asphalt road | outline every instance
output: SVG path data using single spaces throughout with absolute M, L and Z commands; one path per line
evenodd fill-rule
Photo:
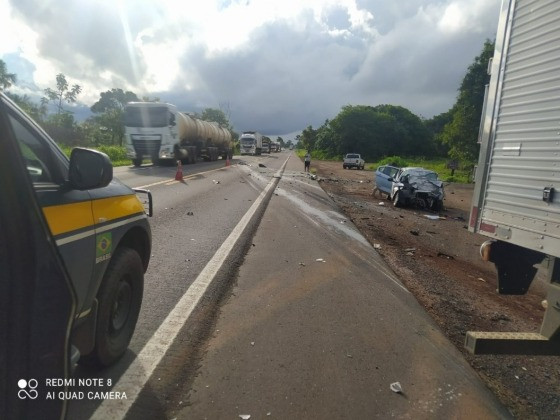
M 79 366 L 75 374 L 76 378 L 102 379 L 105 385 L 110 380 L 111 386 L 73 387 L 74 392 L 91 392 L 113 391 L 127 393 L 129 399 L 136 389 L 116 388 L 116 383 L 130 367 L 132 363 L 221 245 L 261 193 L 288 154 L 233 159 L 232 166 L 226 167 L 224 161 L 206 162 L 183 166 L 184 182 L 174 181 L 176 169 L 172 167 L 161 167 L 149 165 L 138 168 L 130 167 L 115 168 L 114 175 L 129 186 L 147 188 L 152 192 L 154 204 L 154 215 L 150 220 L 153 242 L 150 265 L 145 277 L 144 295 L 140 316 L 128 352 L 116 365 L 101 372 L 91 371 Z M 83 398 L 70 402 L 68 419 L 86 419 L 92 417 L 102 401 Z M 251 227 L 239 243 L 239 247 L 224 266 L 222 283 L 226 285 L 232 283 L 229 279 L 234 273 L 231 267 L 237 265 L 244 254 L 248 236 L 256 227 L 259 218 L 254 219 Z M 264 162 L 268 168 L 258 168 L 258 162 Z M 221 287 L 212 292 L 219 298 Z M 255 174 L 250 175 L 252 167 L 257 168 Z M 243 165 L 245 161 L 252 166 Z
M 126 400 L 76 400 L 70 404 L 69 419 L 104 418 L 237 418 L 245 414 L 253 418 L 370 418 L 374 417 L 455 418 L 508 418 L 507 413 L 373 249 L 316 183 L 303 173 L 303 165 L 296 156 L 285 152 L 261 157 L 244 157 L 233 161 L 234 166 L 224 169 L 222 161 L 187 166 L 185 182 L 173 181 L 174 167 L 117 168 L 115 175 L 132 187 L 148 187 L 154 195 L 155 214 L 151 221 L 154 240 L 152 258 L 145 280 L 145 292 L 141 314 L 129 351 L 117 365 L 101 373 L 78 369 L 77 378 L 101 378 L 112 382 L 103 389 L 127 394 Z M 398 381 L 403 390 L 398 394 L 389 387 Z

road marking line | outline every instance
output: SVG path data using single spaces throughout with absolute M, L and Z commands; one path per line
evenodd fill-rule
M 281 176 L 288 161 L 289 155 L 285 162 L 258 197 L 198 276 L 165 319 L 128 368 L 111 389 L 117 392 L 126 392 L 127 399 L 108 399 L 103 401 L 92 415 L 92 419 L 124 418 L 129 409 L 134 403 L 145 385 L 180 331 L 201 299 L 221 267 L 239 239 L 273 185 L 278 182 L 277 176 Z

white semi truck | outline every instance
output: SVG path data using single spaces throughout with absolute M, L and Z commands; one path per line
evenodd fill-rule
M 220 156 L 224 159 L 232 156 L 232 140 L 231 133 L 225 128 L 214 122 L 203 121 L 188 114 L 177 110 L 176 106 L 165 103 L 141 102 L 130 102 L 125 109 L 125 144 L 128 156 L 135 166 L 140 166 L 144 158 L 150 158 L 154 164 L 167 160 L 180 160 L 184 163 L 194 163 L 199 159 L 214 161 Z
M 263 146 L 263 135 L 255 131 L 247 131 L 243 132 L 240 138 L 240 155 L 261 155 Z
M 544 0 L 503 0 L 495 46 L 495 53 L 489 69 L 491 77 L 487 89 L 479 136 L 480 152 L 475 178 L 475 186 L 468 230 L 489 237 L 480 249 L 483 259 L 495 263 L 498 276 L 498 292 L 504 294 L 525 294 L 537 272 L 536 264 L 548 270 L 547 298 L 543 305 L 546 309 L 540 333 L 467 332 L 466 347 L 474 353 L 531 354 L 560 354 L 560 56 L 560 5 L 558 1 Z

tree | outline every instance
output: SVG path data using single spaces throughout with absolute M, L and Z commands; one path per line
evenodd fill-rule
M 481 53 L 469 67 L 467 72 L 460 86 L 457 101 L 450 112 L 452 113 L 452 120 L 444 128 L 441 134 L 441 139 L 449 148 L 449 154 L 452 158 L 473 161 L 478 157 L 478 145 L 477 141 L 479 128 L 483 105 L 485 86 L 489 81 L 489 76 L 487 72 L 488 63 L 494 52 L 494 43 L 486 39 Z
M 140 101 L 136 94 L 130 91 L 125 92 L 119 88 L 114 88 L 108 91 L 100 93 L 100 99 L 95 103 L 90 108 L 92 112 L 97 113 L 102 113 L 111 110 L 118 110 L 122 111 L 125 107 L 128 102 L 135 102 Z
M 46 113 L 46 106 L 42 104 L 38 105 L 32 102 L 29 96 L 23 94 L 23 96 L 7 92 L 6 91 L 6 95 L 11 99 L 22 109 L 28 114 L 35 120 L 39 122 L 45 119 Z
M 10 88 L 13 84 L 15 84 L 17 79 L 16 74 L 10 73 L 8 73 L 6 63 L 2 60 L 0 60 L 0 91 Z
M 124 137 L 124 131 L 123 116 L 125 107 L 128 102 L 137 102 L 139 99 L 136 94 L 130 91 L 124 91 L 119 88 L 114 88 L 100 94 L 100 99 L 89 108 L 93 113 L 97 114 L 90 123 L 96 123 L 105 128 L 109 135 L 111 144 L 118 143 L 120 146 Z M 97 136 L 98 142 L 101 137 Z
M 75 84 L 70 88 L 67 80 L 64 74 L 60 73 L 56 76 L 56 90 L 47 87 L 44 91 L 46 97 L 42 98 L 42 104 L 46 104 L 49 100 L 53 102 L 57 108 L 57 114 L 60 114 L 66 111 L 63 109 L 63 100 L 69 103 L 73 103 L 76 102 L 77 95 L 81 92 L 81 88 L 79 85 Z
M 223 111 L 219 109 L 210 108 L 206 108 L 202 111 L 201 118 L 203 120 L 213 122 L 217 122 L 221 126 L 228 128 L 230 128 L 230 123 L 228 119 Z

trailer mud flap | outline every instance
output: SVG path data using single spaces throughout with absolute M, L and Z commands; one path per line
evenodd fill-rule
M 526 293 L 536 274 L 538 269 L 533 266 L 541 262 L 545 256 L 541 253 L 531 250 L 503 241 L 497 241 L 491 244 L 491 249 L 489 252 L 489 260 L 495 264 L 498 275 L 498 290 L 500 294 L 513 295 L 521 295 Z

